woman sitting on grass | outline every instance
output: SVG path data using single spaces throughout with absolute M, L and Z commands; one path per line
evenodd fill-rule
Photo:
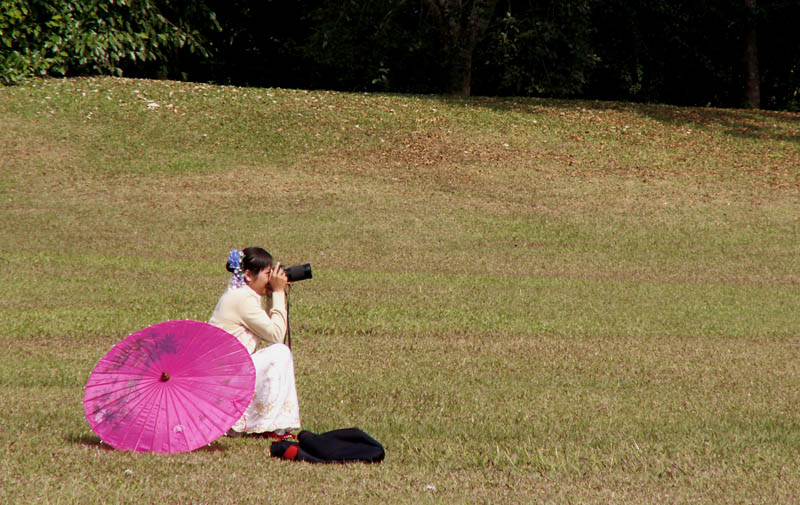
M 300 431 L 300 421 L 292 355 L 290 349 L 282 343 L 287 327 L 287 316 L 285 292 L 288 280 L 279 262 L 273 266 L 273 258 L 265 249 L 250 246 L 242 251 L 234 250 L 230 253 L 226 267 L 233 275 L 226 290 L 218 302 L 208 322 L 236 336 L 252 356 L 256 372 L 255 394 L 243 416 L 233 425 L 231 434 L 260 433 L 281 438 L 291 431 Z M 262 303 L 262 295 L 267 297 L 267 307 L 265 312 Z M 260 342 L 266 345 L 257 350 Z

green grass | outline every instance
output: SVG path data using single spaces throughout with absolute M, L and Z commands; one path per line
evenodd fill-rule
M 0 93 L 0 503 L 751 503 L 797 503 L 800 497 L 800 120 L 798 114 L 533 99 L 468 99 L 240 88 L 168 82 L 97 78 L 35 81 Z M 385 444 L 388 459 L 380 465 L 314 466 L 273 460 L 264 441 L 224 438 L 194 453 L 167 456 L 113 451 L 99 443 L 82 414 L 83 387 L 93 367 L 111 346 L 137 329 L 169 319 L 207 319 L 228 278 L 223 265 L 230 248 L 261 244 L 285 264 L 312 262 L 315 279 L 294 286 L 291 297 L 293 347 L 304 428 L 316 432 L 357 425 Z

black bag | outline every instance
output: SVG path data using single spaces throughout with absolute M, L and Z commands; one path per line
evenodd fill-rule
M 382 461 L 385 456 L 384 448 L 380 443 L 357 427 L 335 430 L 319 434 L 304 430 L 298 434 L 298 442 L 281 441 L 273 443 L 270 448 L 271 456 L 285 459 L 315 463 L 337 463 L 356 462 L 377 463 Z

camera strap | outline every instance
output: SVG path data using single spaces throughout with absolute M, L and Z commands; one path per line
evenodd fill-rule
M 286 291 L 286 318 L 287 328 L 285 340 L 285 344 L 291 349 L 291 335 L 289 313 L 289 307 L 290 303 L 289 303 L 291 287 L 290 284 L 287 284 Z

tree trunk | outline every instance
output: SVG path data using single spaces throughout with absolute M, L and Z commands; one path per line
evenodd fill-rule
M 461 96 L 471 96 L 471 75 L 472 57 L 476 46 L 483 36 L 492 18 L 498 0 L 474 0 L 467 2 L 460 0 L 426 0 L 441 31 L 441 38 L 448 60 L 448 80 L 445 91 L 449 94 Z M 465 5 L 471 3 L 471 7 Z M 465 16 L 467 9 L 469 13 Z
M 449 79 L 449 85 L 447 90 L 448 94 L 467 97 L 471 95 L 471 64 L 473 51 L 466 47 L 461 47 L 456 50 L 457 52 L 451 64 Z
M 757 32 L 757 11 L 756 0 L 744 0 L 746 9 L 746 14 L 747 18 L 746 27 L 744 56 L 745 86 L 745 104 L 747 108 L 760 109 L 760 77 L 758 59 Z

